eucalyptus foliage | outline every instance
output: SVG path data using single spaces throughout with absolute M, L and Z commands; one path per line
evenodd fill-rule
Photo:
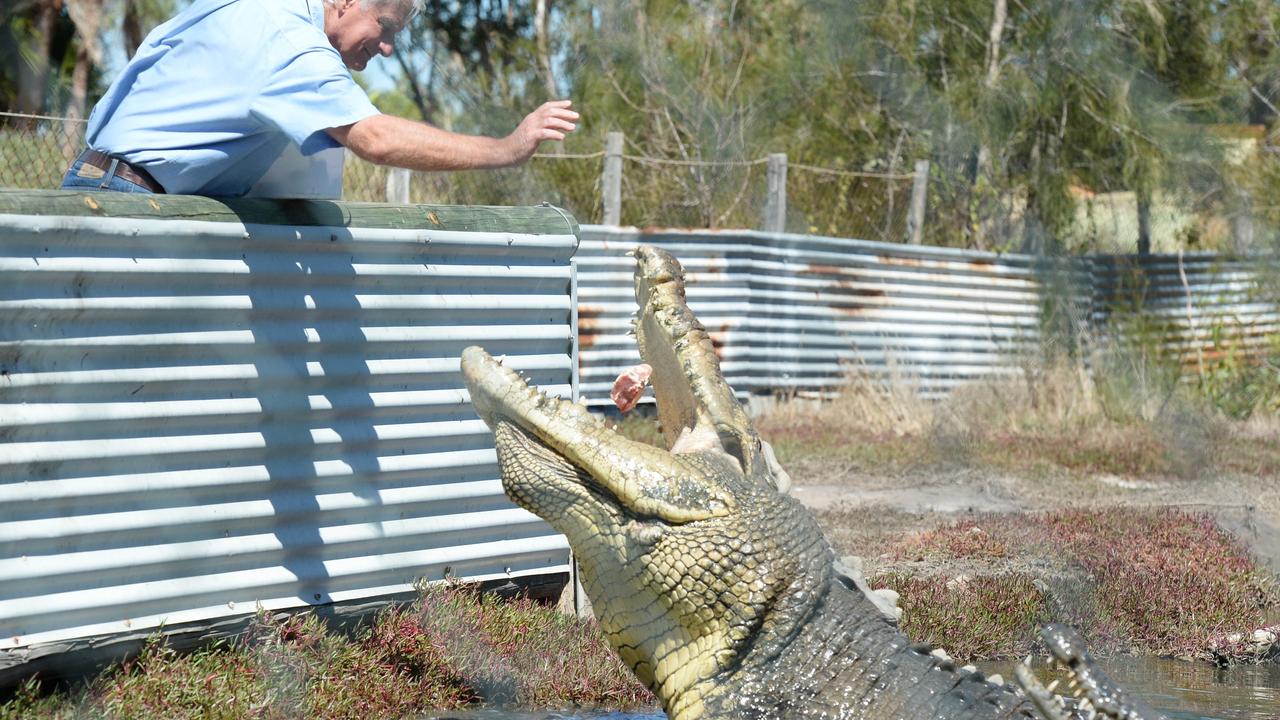
M 1177 239 L 1188 248 L 1229 249 L 1253 236 L 1254 246 L 1276 235 L 1280 217 L 1280 5 L 1272 0 L 733 0 L 429 0 L 402 40 L 390 67 L 397 87 L 374 94 L 380 108 L 466 132 L 505 133 L 534 105 L 552 96 L 572 97 L 583 114 L 582 126 L 561 148 L 567 153 L 598 153 L 611 130 L 626 134 L 623 222 L 704 227 L 755 226 L 763 199 L 765 154 L 785 153 L 790 160 L 788 229 L 900 241 L 909 183 L 899 177 L 860 178 L 861 171 L 901 177 L 923 158 L 932 163 L 926 243 L 1006 250 L 1095 249 L 1102 240 L 1081 224 L 1081 200 L 1105 193 L 1132 193 L 1147 229 L 1152 204 L 1175 205 L 1204 219 Z M 598 217 L 598 170 L 590 162 L 535 162 L 521 174 L 437 181 L 451 201 L 520 202 L 533 193 L 567 205 L 585 220 Z M 20 0 L 5 7 L 0 53 L 11 59 L 0 73 L 0 107 L 19 107 L 21 68 L 50 66 L 44 92 L 53 99 L 72 39 L 60 10 L 45 38 L 38 20 L 57 0 Z M 119 33 L 126 45 L 175 6 L 173 0 L 106 0 L 115 13 L 103 32 Z M 840 170 L 846 174 L 816 173 L 804 165 Z
M 763 167 L 743 164 L 772 152 L 787 153 L 791 163 L 900 175 L 922 158 L 932 162 L 928 243 L 1041 251 L 1091 245 L 1079 232 L 1077 201 L 1096 193 L 1133 192 L 1143 208 L 1156 196 L 1208 215 L 1232 216 L 1253 207 L 1260 236 L 1272 230 L 1268 207 L 1280 206 L 1275 183 L 1277 110 L 1280 99 L 1280 7 L 1269 0 L 896 0 L 869 2 L 842 0 L 623 0 L 594 4 L 563 0 L 551 7 L 555 89 L 575 98 L 585 117 L 573 149 L 598 150 L 610 129 L 626 133 L 628 154 L 721 165 L 628 163 L 623 222 L 707 226 L 755 224 L 763 186 Z M 425 16 L 424 52 L 435 58 L 436 107 L 452 118 L 510 118 L 493 107 L 523 107 L 548 95 L 540 79 L 531 2 L 497 4 L 474 3 L 472 26 L 455 20 L 473 4 L 454 3 L 452 13 Z M 791 172 L 792 230 L 897 238 L 894 218 L 906 207 L 904 183 L 818 175 L 799 170 Z M 1241 164 L 1239 135 L 1258 138 L 1260 151 Z M 1234 129 L 1247 124 L 1263 126 L 1251 134 Z

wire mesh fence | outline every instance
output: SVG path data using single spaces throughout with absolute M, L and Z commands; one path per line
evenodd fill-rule
M 84 122 L 57 117 L 8 113 L 0 113 L 0 187 L 28 189 L 57 188 L 69 164 L 84 144 Z
M 622 169 L 621 224 L 642 227 L 726 228 L 759 226 L 766 189 L 765 167 L 762 163 L 748 161 L 694 162 L 624 155 Z
M 891 242 L 903 242 L 909 237 L 908 220 L 914 176 L 910 174 L 850 172 L 806 165 L 791 164 L 788 168 L 787 194 L 788 202 L 786 228 L 793 232 Z
M 534 205 L 546 202 L 565 208 L 582 222 L 591 222 L 600 216 L 600 200 L 599 187 L 600 161 L 597 156 L 565 155 L 539 155 L 520 167 L 495 170 L 455 172 L 413 172 L 409 174 L 409 203 L 472 205 Z M 344 171 L 343 200 L 366 202 L 385 202 L 388 198 L 389 168 L 372 164 L 348 153 Z
M 767 192 L 765 158 L 722 161 L 622 155 L 620 224 L 640 227 L 727 228 L 761 228 Z M 409 175 L 408 198 L 412 203 L 474 205 L 533 205 L 546 202 L 565 208 L 583 223 L 600 223 L 603 219 L 602 175 L 606 152 L 572 154 L 544 152 L 518 168 L 461 172 L 414 172 Z M 895 242 L 906 240 L 912 174 L 864 173 L 807 165 L 791 165 L 786 179 L 786 231 Z M 0 113 L 0 188 L 40 189 L 58 187 L 69 163 L 84 146 L 84 121 L 56 117 Z M 390 168 L 366 162 L 349 153 L 344 168 L 344 201 L 387 202 Z

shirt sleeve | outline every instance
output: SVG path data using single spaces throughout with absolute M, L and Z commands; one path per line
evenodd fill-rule
M 260 121 L 281 131 L 300 147 L 305 156 L 338 145 L 324 130 L 328 128 L 344 126 L 379 113 L 362 88 L 357 85 L 335 50 L 315 48 L 302 51 L 283 58 L 278 64 L 251 104 L 251 112 Z

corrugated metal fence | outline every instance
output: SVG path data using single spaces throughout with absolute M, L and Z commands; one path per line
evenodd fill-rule
M 1186 255 L 1096 256 L 1089 258 L 1093 290 L 1091 324 L 1100 331 L 1141 324 L 1135 331 L 1160 338 L 1166 350 L 1180 355 L 1187 370 L 1195 370 L 1196 363 L 1212 363 L 1235 351 L 1241 358 L 1280 353 L 1280 274 L 1274 256 L 1233 257 L 1199 253 Z
M 473 413 L 457 367 L 462 347 L 479 343 L 543 385 L 567 394 L 574 391 L 572 270 L 577 224 L 555 208 L 465 208 L 252 202 L 228 205 L 202 198 L 0 192 L 0 670 L 81 639 L 240 616 L 265 608 L 338 603 L 405 592 L 417 577 L 489 579 L 568 572 L 568 547 L 561 535 L 503 497 L 490 432 Z
M 961 384 L 1016 372 L 1025 353 L 1038 348 L 1046 326 L 1098 340 L 1125 318 L 1157 319 L 1160 344 L 1191 359 L 1197 351 L 1221 352 L 1221 339 L 1246 338 L 1255 351 L 1273 340 L 1278 328 L 1276 306 L 1265 282 L 1268 264 L 1261 258 L 1227 258 L 1206 254 L 1179 256 L 1088 256 L 1053 262 L 1029 256 L 902 245 L 825 237 L 743 231 L 650 231 L 585 225 L 578 255 L 580 372 L 582 393 L 592 405 L 607 405 L 610 386 L 618 373 L 640 360 L 628 332 L 635 303 L 630 289 L 632 261 L 624 254 L 641 242 L 671 250 L 686 266 L 689 303 L 710 331 L 729 381 L 741 395 L 796 391 L 830 391 L 845 382 L 851 369 L 916 383 L 923 394 L 936 397 Z
M 1135 317 L 1155 325 L 1161 342 L 1190 359 L 1212 359 L 1227 338 L 1246 348 L 1272 347 L 1280 325 L 1262 258 L 1089 256 L 1051 265 L 1037 258 L 786 234 L 584 228 L 574 268 L 578 226 L 556 208 L 465 208 L 265 202 L 39 192 L 0 192 L 0 680 L 35 656 L 156 628 L 213 623 L 266 609 L 349 602 L 401 594 L 418 577 L 495 579 L 568 572 L 568 548 L 562 537 L 503 497 L 489 433 L 470 408 L 456 367 L 462 347 L 478 342 L 554 392 L 582 394 L 602 406 L 616 373 L 639 360 L 628 332 L 633 306 L 631 248 L 642 242 L 669 248 L 687 267 L 689 302 L 711 332 L 729 382 L 742 394 L 834 390 L 852 369 L 911 379 L 932 396 L 974 380 L 1016 372 L 1020 355 L 1037 348 L 1047 327 L 1097 338 Z

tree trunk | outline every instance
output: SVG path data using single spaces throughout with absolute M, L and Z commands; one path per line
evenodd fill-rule
M 1139 190 L 1136 194 L 1137 201 L 1138 236 L 1137 241 L 1137 254 L 1142 255 L 1150 255 L 1151 249 L 1150 206 L 1151 198 L 1148 192 Z
M 1030 153 L 1028 180 L 1026 184 L 1026 200 L 1023 213 L 1023 228 L 1022 253 L 1040 255 L 1045 251 L 1045 223 L 1039 212 L 1037 187 L 1041 166 L 1041 135 L 1038 131 Z
M 65 113 L 66 121 L 64 127 L 63 150 L 69 161 L 79 150 L 83 142 L 82 137 L 86 106 L 89 77 L 92 66 L 102 64 L 102 53 L 98 39 L 103 17 L 103 0 L 68 0 L 69 13 L 76 27 L 76 51 L 69 100 Z
M 431 88 L 431 75 L 434 71 L 434 57 L 428 63 L 428 76 L 426 82 L 421 82 L 419 73 L 410 64 L 408 52 L 397 46 L 394 51 L 394 56 L 401 68 L 403 76 L 409 87 L 411 97 L 418 110 L 423 122 L 436 124 L 434 119 L 436 111 L 439 105 Z M 433 46 L 432 55 L 435 51 Z
M 1007 0 L 994 0 L 992 24 L 989 30 L 987 53 L 987 70 L 984 84 L 989 90 L 994 88 L 999 78 L 999 68 L 1001 44 L 1004 27 L 1007 20 Z
M 54 23 L 62 5 L 62 0 L 44 0 L 37 4 L 33 25 L 33 35 L 30 41 L 33 46 L 30 53 L 24 53 L 27 61 L 19 63 L 18 71 L 15 110 L 20 113 L 36 115 L 45 112 L 50 70 L 50 57 Z M 23 120 L 19 123 L 28 127 L 34 127 L 35 120 Z
M 142 28 L 142 20 L 137 0 L 124 0 L 124 11 L 121 29 L 124 46 L 128 58 L 132 59 L 145 37 Z
M 558 93 L 550 61 L 549 40 L 549 21 L 551 0 L 537 0 L 535 14 L 535 33 L 538 57 L 539 71 L 548 99 L 557 99 Z
M 986 74 L 984 80 L 985 95 L 989 97 L 994 92 L 999 80 L 1000 55 L 1002 38 L 1007 18 L 1007 0 L 993 0 L 993 15 L 988 37 Z M 975 176 L 975 184 L 984 178 L 993 183 L 994 174 L 992 163 L 992 151 L 985 138 L 980 141 Z M 986 247 L 983 224 L 985 220 L 979 212 L 979 217 L 973 218 L 972 226 L 975 233 L 975 241 L 980 248 Z

